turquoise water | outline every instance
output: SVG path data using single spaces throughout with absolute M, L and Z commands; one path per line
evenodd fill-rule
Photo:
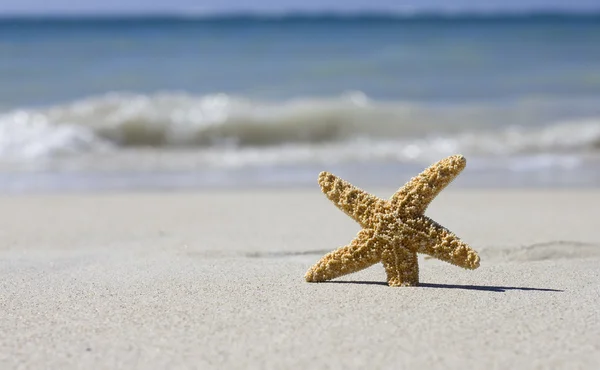
M 598 185 L 600 131 L 600 15 L 556 15 L 421 17 L 360 16 L 348 17 L 324 16 L 176 18 L 0 19 L 0 170 L 0 188 L 14 189 L 31 181 L 41 189 L 47 181 L 68 188 L 91 175 L 102 189 L 102 180 L 119 173 L 121 187 L 139 187 L 140 175 L 148 184 L 176 187 L 183 173 L 189 186 L 247 184 L 310 183 L 313 170 L 338 167 L 354 173 L 370 168 L 384 168 L 380 177 L 395 183 L 399 180 L 388 172 L 409 170 L 455 152 L 464 153 L 490 184 L 569 184 Z

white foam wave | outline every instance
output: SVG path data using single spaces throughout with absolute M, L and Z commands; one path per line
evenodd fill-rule
M 600 118 L 574 119 L 555 122 L 549 119 L 548 104 L 541 104 L 539 109 L 531 105 L 517 105 L 509 108 L 485 105 L 432 106 L 402 102 L 376 102 L 358 91 L 334 98 L 296 99 L 281 103 L 261 102 L 219 94 L 200 97 L 174 93 L 147 95 L 113 93 L 43 109 L 19 109 L 0 114 L 0 160 L 35 160 L 107 152 L 165 149 L 193 151 L 197 162 L 219 166 L 235 166 L 251 164 L 285 164 L 362 161 L 428 161 L 443 155 L 459 152 L 472 155 L 494 157 L 522 155 L 562 154 L 572 156 L 598 151 L 600 147 Z
M 4 115 L 0 115 L 0 159 L 38 159 L 52 156 L 76 154 L 90 151 L 107 149 L 111 144 L 95 136 L 91 130 L 75 125 L 57 125 L 49 121 L 47 115 L 20 110 Z

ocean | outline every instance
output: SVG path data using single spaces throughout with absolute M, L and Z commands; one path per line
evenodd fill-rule
M 282 16 L 243 15 L 191 17 L 0 18 L 0 188 L 1 192 L 215 188 L 313 186 L 320 171 L 329 170 L 360 185 L 398 186 L 432 162 L 458 152 L 468 158 L 468 167 L 457 181 L 458 186 L 524 187 L 600 186 L 600 14 L 440 15 L 288 15 Z

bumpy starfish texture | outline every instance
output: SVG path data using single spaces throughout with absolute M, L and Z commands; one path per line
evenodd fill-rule
M 476 269 L 479 265 L 480 259 L 476 252 L 454 234 L 423 214 L 429 204 L 466 166 L 466 159 L 459 154 L 444 159 L 434 164 L 412 179 L 395 193 L 389 200 L 384 200 L 370 194 L 327 172 L 320 173 L 318 182 L 323 192 L 335 205 L 361 225 L 362 229 L 350 244 L 340 248 L 326 255 L 306 272 L 305 279 L 309 282 L 320 282 L 329 280 L 364 269 L 379 262 L 383 262 L 389 286 L 417 286 L 419 281 L 419 274 L 417 253 L 423 253 L 466 269 Z

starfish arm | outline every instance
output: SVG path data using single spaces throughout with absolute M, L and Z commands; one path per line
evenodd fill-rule
M 307 271 L 305 278 L 307 282 L 318 282 L 330 280 L 341 276 L 362 270 L 380 261 L 381 257 L 379 242 L 375 236 L 374 230 L 369 229 L 362 229 L 349 245 L 340 248 L 326 255 Z
M 390 199 L 392 206 L 407 214 L 418 215 L 423 214 L 431 201 L 466 167 L 466 159 L 461 155 L 455 155 L 446 158 L 434 164 L 412 179 L 395 193 Z
M 372 227 L 374 215 L 385 205 L 385 201 L 356 187 L 344 180 L 334 175 L 327 172 L 321 172 L 319 176 L 318 182 L 324 194 L 341 210 L 360 224 L 364 228 Z
M 418 285 L 419 279 L 419 273 L 417 253 L 406 248 L 400 246 L 393 248 L 386 248 L 382 253 L 382 260 L 387 276 L 388 285 L 393 287 L 410 286 L 414 286 Z
M 416 249 L 419 253 L 423 253 L 452 264 L 468 269 L 475 269 L 479 267 L 480 259 L 477 253 L 450 231 L 431 219 L 425 216 L 421 216 L 407 221 L 407 226 L 417 232 L 413 234 L 410 242 L 417 247 Z

